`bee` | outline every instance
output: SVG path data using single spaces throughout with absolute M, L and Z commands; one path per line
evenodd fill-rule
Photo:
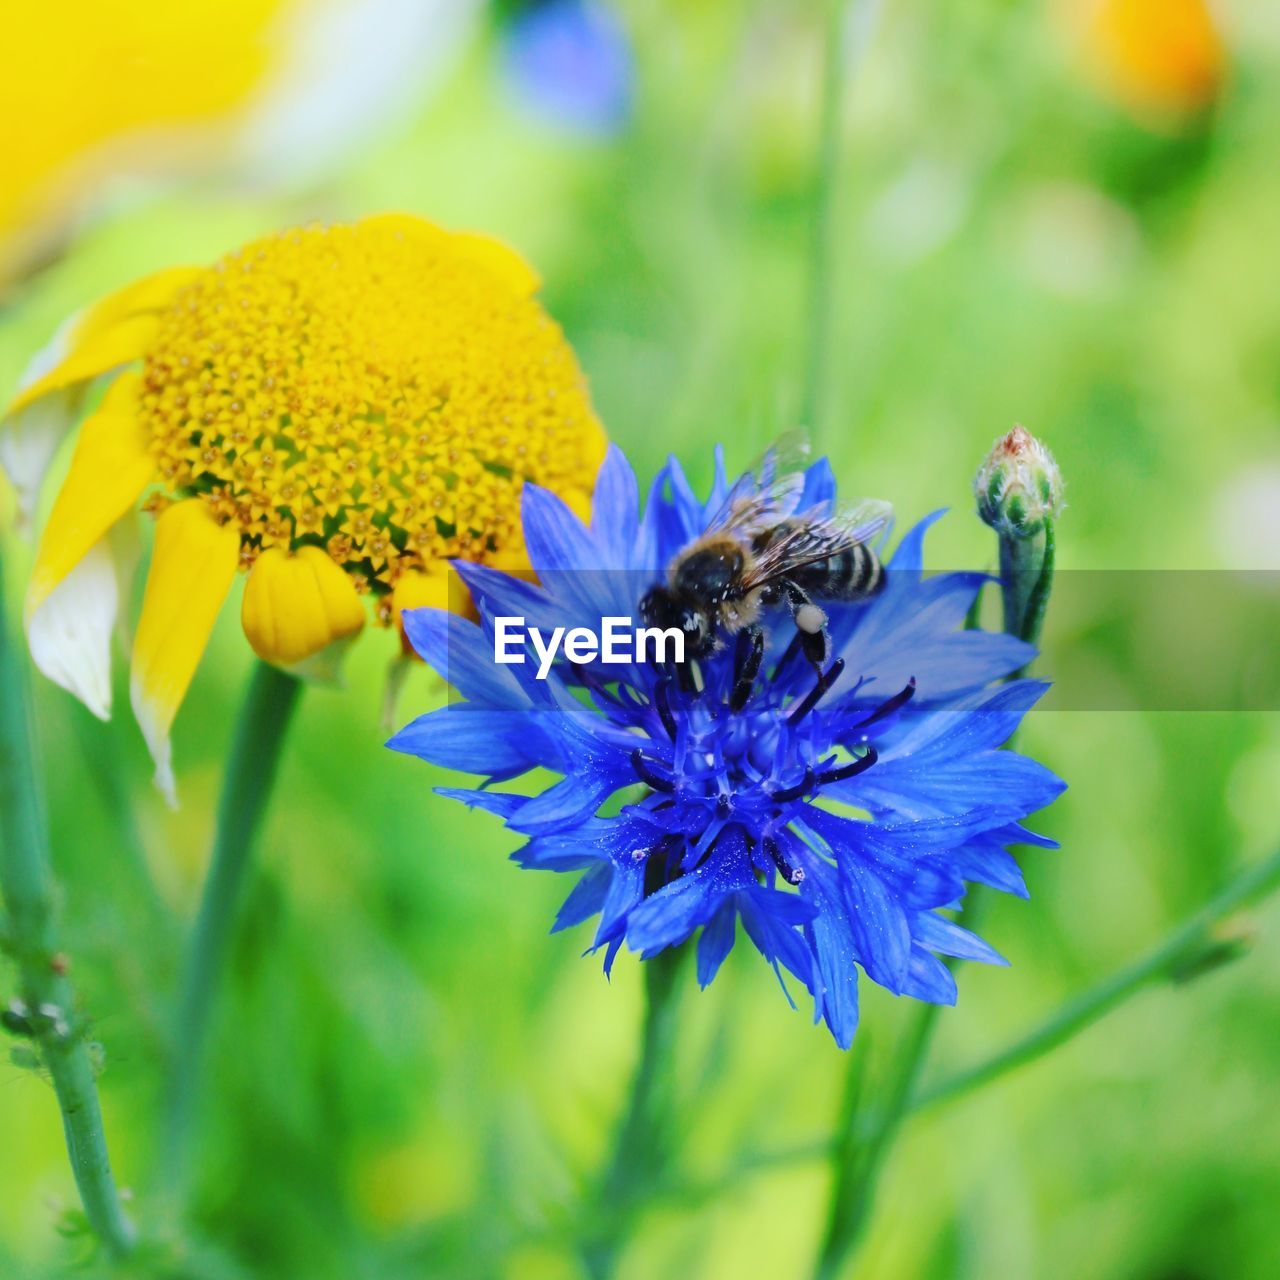
M 892 511 L 884 502 L 858 502 L 829 511 L 824 504 L 801 510 L 804 474 L 789 461 L 787 450 L 803 457 L 802 446 L 787 440 L 769 451 L 760 465 L 742 476 L 709 522 L 706 531 L 679 552 L 668 566 L 666 583 L 653 588 L 641 599 L 640 614 L 647 625 L 683 632 L 685 659 L 705 657 L 723 647 L 726 636 L 740 636 L 744 654 L 732 702 L 744 704 L 764 655 L 763 615 L 773 607 L 789 609 L 800 649 L 821 675 L 829 660 L 831 641 L 825 604 L 869 599 L 884 586 L 884 568 L 868 541 L 888 525 Z

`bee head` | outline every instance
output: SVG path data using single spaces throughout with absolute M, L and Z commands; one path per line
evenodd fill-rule
M 673 591 L 667 586 L 653 587 L 642 599 L 639 608 L 642 621 L 648 626 L 664 630 L 677 629 L 685 636 L 684 651 L 686 659 L 706 656 L 715 648 L 710 618 L 706 610 L 693 598 Z

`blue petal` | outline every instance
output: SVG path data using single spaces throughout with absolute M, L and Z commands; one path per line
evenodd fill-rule
M 628 920 L 626 936 L 628 946 L 648 958 L 659 951 L 678 944 L 688 938 L 695 929 L 709 921 L 731 890 L 715 877 L 704 871 L 697 871 L 681 877 L 652 894 L 631 912 Z
M 522 520 L 529 559 L 540 575 L 562 571 L 596 570 L 604 567 L 587 529 L 576 515 L 559 496 L 532 483 L 525 485 L 522 497 Z
M 737 899 L 744 928 L 753 944 L 775 971 L 784 994 L 794 1009 L 794 1004 L 783 980 L 780 966 L 786 969 L 802 982 L 815 999 L 815 1021 L 823 1015 L 819 970 L 816 958 L 802 934 L 793 927 L 777 920 L 769 910 L 757 904 L 755 891 L 749 890 Z M 856 1028 L 856 989 L 855 985 L 853 1023 Z
M 801 890 L 817 909 L 814 919 L 804 928 L 816 959 L 815 994 L 816 1005 L 839 1045 L 846 1048 L 852 1041 L 858 1018 L 857 961 L 861 959 L 850 929 L 850 923 L 834 879 L 834 873 L 818 856 L 805 861 L 806 879 Z
M 620 569 L 629 565 L 634 554 L 639 527 L 638 486 L 635 474 L 622 451 L 615 445 L 611 445 L 598 475 L 594 492 L 591 530 L 593 538 L 604 553 L 607 565 Z
M 465 703 L 449 706 L 421 715 L 391 738 L 386 745 L 394 750 L 410 754 L 444 767 L 495 777 L 510 777 L 541 765 L 558 770 L 563 761 L 560 746 L 549 730 L 548 718 L 537 713 L 500 710 Z
M 956 1003 L 957 989 L 954 977 L 946 965 L 932 955 L 918 947 L 913 947 L 902 994 L 931 1003 L 950 1006 Z
M 915 943 L 939 954 L 1007 967 L 1008 961 L 974 933 L 932 912 L 920 912 L 913 919 L 912 932 Z
M 945 706 L 916 709 L 886 733 L 877 735 L 876 744 L 882 762 L 902 756 L 944 751 L 953 756 L 996 748 L 1004 744 L 1016 730 L 1025 715 L 1050 687 L 1046 681 L 1018 680 L 990 688 L 985 688 Z
M 493 616 L 524 616 L 528 623 L 545 629 L 565 622 L 555 611 L 554 602 L 542 588 L 490 566 L 455 560 L 453 566 L 468 589 L 477 607 Z
M 885 591 L 859 613 L 850 639 L 842 639 L 838 649 L 848 668 L 835 691 L 838 695 L 853 688 L 859 678 L 867 680 L 874 695 L 887 698 L 913 679 L 917 682 L 917 702 L 942 698 L 982 686 L 1027 664 L 1035 655 L 1034 647 L 1005 634 L 959 629 L 984 574 L 947 574 L 918 583 L 912 575 L 898 579 L 890 575 Z
M 1014 857 L 1006 850 L 996 845 L 975 842 L 959 847 L 951 856 L 951 860 L 956 869 L 965 879 L 1023 898 L 1030 897 L 1021 868 Z
M 1021 818 L 1050 804 L 1065 788 L 1065 784 L 1039 762 L 1010 751 L 982 751 L 968 758 L 942 759 L 934 756 L 914 757 L 879 764 L 857 778 L 831 787 L 831 793 L 875 811 L 889 811 L 907 819 L 923 819 L 964 815 L 976 810 L 987 810 L 992 826 Z
M 594 815 L 604 800 L 616 790 L 618 784 L 607 778 L 570 774 L 532 799 L 508 825 L 513 829 L 529 835 L 549 835 L 569 831 Z
M 597 863 L 608 866 L 608 851 L 612 825 L 606 820 L 593 819 L 561 834 L 535 837 L 511 855 L 511 859 L 526 869 L 538 869 L 554 871 L 566 871 L 578 869 Z
M 697 965 L 697 980 L 704 990 L 711 982 L 735 943 L 737 916 L 736 900 L 732 897 L 725 900 L 708 921 L 699 938 L 696 957 Z
M 836 497 L 836 482 L 830 463 L 824 456 L 810 466 L 805 473 L 804 484 L 797 507 L 800 512 L 808 511 L 813 508 L 833 503 Z
M 615 862 L 615 873 L 601 910 L 601 916 L 595 941 L 597 947 L 607 942 L 621 941 L 625 935 L 631 910 L 643 900 L 644 863 L 623 859 Z M 607 972 L 609 959 L 606 959 Z
M 925 532 L 946 513 L 946 508 L 936 510 L 921 520 L 904 535 L 889 562 L 889 568 L 899 574 L 919 573 L 923 567 L 923 542 Z
M 582 922 L 601 910 L 614 875 L 614 868 L 608 862 L 599 862 L 589 868 L 579 880 L 562 905 L 550 932 L 554 933 Z
M 460 801 L 471 808 L 477 808 L 496 815 L 506 821 L 515 816 L 530 799 L 526 796 L 483 789 L 442 787 L 435 788 L 435 793 L 444 797 Z
M 492 634 L 488 634 L 473 622 L 444 610 L 433 608 L 405 610 L 402 616 L 405 633 L 420 657 L 467 699 L 500 707 L 525 707 L 529 702 L 508 667 L 495 662 Z

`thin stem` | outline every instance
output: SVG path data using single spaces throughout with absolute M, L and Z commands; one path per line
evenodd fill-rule
M 1215 943 L 1209 933 L 1215 924 L 1248 901 L 1265 896 L 1280 886 L 1280 850 L 1261 862 L 1244 870 L 1215 898 L 1139 959 L 1072 999 L 1024 1037 L 983 1062 L 948 1077 L 923 1092 L 913 1103 L 913 1111 L 932 1106 L 968 1093 L 1017 1068 L 1043 1056 L 1094 1023 L 1149 984 L 1175 975 L 1186 964 Z
M 134 1230 L 125 1217 L 110 1165 L 93 1067 L 85 1038 L 85 1023 L 74 1011 L 74 995 L 67 977 L 67 957 L 59 950 L 53 881 L 45 819 L 37 788 L 24 669 L 4 619 L 0 618 L 0 834 L 0 887 L 7 910 L 6 944 L 18 967 L 21 1006 L 10 1011 L 26 1026 L 53 1085 L 62 1117 L 68 1154 L 86 1217 L 105 1250 L 115 1259 L 126 1256 L 134 1245 Z M 4 594 L 0 560 L 0 602 Z
M 1056 546 L 1054 521 L 1046 516 L 1042 532 L 1026 538 L 1000 538 L 999 543 L 1003 605 L 1004 631 L 1032 644 L 1037 644 L 1042 631 L 1053 582 Z
M 939 1006 L 925 1003 L 916 1012 L 907 1035 L 897 1046 L 889 1069 L 887 1097 L 864 1119 L 855 1112 L 843 1117 L 844 1126 L 832 1148 L 834 1178 L 827 1223 L 814 1275 L 820 1280 L 827 1280 L 838 1275 L 846 1257 L 857 1242 L 870 1211 L 881 1165 L 891 1146 L 904 1117 L 931 1040 Z M 856 1069 L 851 1065 L 851 1079 Z
M 663 1174 L 670 1155 L 674 1083 L 671 1069 L 678 1029 L 678 1002 L 674 996 L 684 948 L 673 948 L 643 962 L 646 1002 L 641 1047 L 627 1109 L 617 1132 L 612 1155 L 600 1179 L 592 1210 L 592 1228 L 581 1249 L 584 1266 L 593 1280 L 603 1280 L 612 1275 L 635 1218 Z
M 271 791 L 288 725 L 301 685 L 293 677 L 261 661 L 256 665 L 236 731 L 218 809 L 215 841 L 193 937 L 179 1009 L 176 1044 L 162 1161 L 167 1186 L 176 1192 L 185 1177 L 211 1015 L 257 833 Z
M 881 0 L 825 0 L 825 21 L 817 151 L 812 197 L 805 330 L 807 347 L 800 403 L 800 425 L 808 430 L 818 453 L 829 429 L 828 375 L 835 299 L 837 295 L 836 249 L 839 238 L 835 213 L 839 186 L 843 114 L 850 78 L 870 38 Z
M 102 726 L 83 707 L 75 707 L 73 724 L 91 778 L 97 787 L 115 835 L 114 841 L 135 882 L 137 893 L 150 919 L 150 924 L 164 937 L 171 937 L 175 922 L 161 896 L 147 861 L 145 848 L 122 773 L 122 761 L 116 738 L 116 725 Z
M 834 198 L 838 180 L 846 63 L 843 34 L 846 0 L 826 0 L 817 162 L 812 199 L 812 219 L 810 232 L 806 362 L 800 409 L 800 423 L 810 432 L 816 448 L 825 435 L 827 379 L 834 286 L 833 276 L 835 231 L 833 215 Z
M 1040 571 L 1028 601 L 1019 637 L 1031 644 L 1038 643 L 1043 626 L 1053 582 L 1056 547 L 1055 523 L 1052 517 L 1045 517 L 1043 532 Z

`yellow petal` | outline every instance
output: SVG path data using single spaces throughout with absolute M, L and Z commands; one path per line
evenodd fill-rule
M 514 250 L 502 242 L 487 235 L 476 233 L 453 233 L 452 238 L 455 249 L 460 250 L 504 280 L 522 296 L 532 296 L 541 287 L 541 279 L 529 264 Z
M 531 296 L 541 287 L 540 277 L 519 254 L 504 243 L 488 235 L 468 232 L 450 232 L 427 220 L 410 214 L 391 213 L 376 215 L 364 220 L 396 231 L 404 236 L 438 242 L 442 253 L 463 256 L 482 266 L 523 296 Z
M 451 607 L 459 613 L 461 601 L 467 594 L 456 572 L 445 562 L 438 562 L 426 571 L 407 571 L 398 576 L 392 591 L 393 622 L 399 627 L 403 610 L 423 607 L 446 609 Z
M 68 473 L 43 531 L 27 595 L 26 608 L 28 619 L 38 610 L 47 597 L 118 520 L 126 514 L 155 475 L 154 463 L 147 449 L 137 410 L 138 374 L 126 374 L 112 385 L 98 410 L 82 424 Z
M 161 270 L 143 277 L 117 290 L 87 307 L 83 312 L 75 333 L 78 338 L 91 338 L 130 315 L 164 310 L 171 304 L 181 289 L 203 274 L 208 268 L 196 267 L 175 267 Z
M 232 585 L 238 567 L 240 538 L 234 527 L 219 525 L 204 502 L 195 498 L 167 508 L 157 520 L 155 544 L 133 649 L 131 691 L 133 709 L 156 764 L 156 783 L 172 804 L 175 800 L 169 732 L 212 631 L 218 613 Z
M 293 554 L 277 547 L 264 551 L 255 562 L 243 595 L 242 626 L 255 652 L 267 662 L 291 669 L 357 634 L 365 623 L 365 610 L 350 578 L 321 547 L 305 546 Z M 327 665 L 324 674 L 333 674 Z
M 76 339 L 71 350 L 52 370 L 23 389 L 8 406 L 7 415 L 15 414 L 50 393 L 90 380 L 139 358 L 143 355 L 157 332 L 159 317 L 152 315 L 129 316 L 86 339 Z
M 142 357 L 155 334 L 161 310 L 169 305 L 180 289 L 198 274 L 198 268 L 175 268 L 150 275 L 125 287 L 84 309 L 62 327 L 48 345 L 30 362 L 18 394 L 4 414 L 13 415 L 48 393 L 73 386 Z

